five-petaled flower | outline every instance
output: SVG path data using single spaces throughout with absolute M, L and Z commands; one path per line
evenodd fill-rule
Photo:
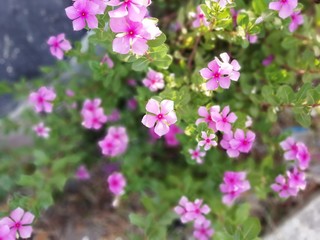
M 65 39 L 65 35 L 66 34 L 62 33 L 56 36 L 52 36 L 48 39 L 47 43 L 50 47 L 50 51 L 52 55 L 56 57 L 57 59 L 62 60 L 65 52 L 69 51 L 72 47 L 69 41 Z
M 211 221 L 210 221 L 206 219 L 204 221 L 199 223 L 200 222 L 195 222 L 194 227 L 193 236 L 198 240 L 210 240 L 214 233 L 214 230 L 211 225 Z
M 152 92 L 155 92 L 164 88 L 165 85 L 164 78 L 163 74 L 159 72 L 153 71 L 155 70 L 150 69 L 147 74 L 146 78 L 142 80 L 143 84 Z
M 217 146 L 217 142 L 214 140 L 213 139 L 217 136 L 214 134 L 209 134 L 209 135 L 204 131 L 201 132 L 202 141 L 201 139 L 198 143 L 198 147 L 199 146 L 203 147 L 204 145 L 204 150 L 207 151 L 211 149 L 211 147 L 213 147 Z
M 56 94 L 54 90 L 43 86 L 38 89 L 38 91 L 30 93 L 29 98 L 30 103 L 32 103 L 36 112 L 44 112 L 51 113 L 53 108 L 52 100 L 53 102 L 56 97 Z
M 195 20 L 192 22 L 192 26 L 195 28 L 197 28 L 201 26 L 208 26 L 209 24 L 209 22 L 207 20 L 205 15 L 200 6 L 197 6 L 196 13 L 194 13 Z
M 271 2 L 269 4 L 269 9 L 274 10 L 279 12 L 279 17 L 283 19 L 284 19 L 292 15 L 294 11 L 298 4 L 298 0 L 277 0 L 279 1 Z
M 122 173 L 118 172 L 114 172 L 109 176 L 107 180 L 109 189 L 114 195 L 119 196 L 124 194 L 125 192 L 124 190 L 126 186 L 126 180 Z
M 290 196 L 297 196 L 298 192 L 298 188 L 289 184 L 286 178 L 282 175 L 278 175 L 275 180 L 275 184 L 274 182 L 271 186 L 271 189 L 280 194 L 278 195 L 282 198 L 286 198 Z
M 192 159 L 196 161 L 196 163 L 201 164 L 203 163 L 203 157 L 205 157 L 206 153 L 207 152 L 202 152 L 199 147 L 198 145 L 196 148 L 197 149 L 189 149 L 189 152 L 191 156 L 191 160 Z
M 231 124 L 235 122 L 237 119 L 236 113 L 230 112 L 230 108 L 231 107 L 227 106 L 220 112 L 222 113 L 216 112 L 211 112 L 211 116 L 212 120 L 216 123 L 216 128 L 218 131 L 227 132 L 231 131 L 232 126 Z
M 216 127 L 216 123 L 212 120 L 211 115 L 212 111 L 213 112 L 219 113 L 220 111 L 220 106 L 216 106 L 218 105 L 210 107 L 209 112 L 206 107 L 203 106 L 199 107 L 198 111 L 198 115 L 202 118 L 198 118 L 196 121 L 196 125 L 198 125 L 203 122 L 205 122 L 208 126 L 211 129 L 215 132 L 217 131 Z
M 49 133 L 51 130 L 51 129 L 45 126 L 43 122 L 40 122 L 40 123 L 36 125 L 32 128 L 35 133 L 40 137 L 43 138 L 47 138 L 49 137 Z
M 86 180 L 90 179 L 91 175 L 90 177 L 90 174 L 85 165 L 80 165 L 77 169 L 75 175 L 76 178 L 80 180 Z

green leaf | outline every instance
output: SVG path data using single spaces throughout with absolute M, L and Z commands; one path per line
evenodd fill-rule
M 304 103 L 302 102 L 306 101 L 307 94 L 308 90 L 310 90 L 312 87 L 311 83 L 307 83 L 305 84 L 301 87 L 296 95 L 296 96 L 295 102 L 298 103 Z
M 129 217 L 130 223 L 141 228 L 145 228 L 147 225 L 147 224 L 145 216 L 142 216 L 138 214 L 131 213 L 130 215 L 129 213 Z
M 311 124 L 311 120 L 310 111 L 305 107 L 295 107 L 294 109 L 293 107 L 294 116 L 296 120 L 301 126 L 305 127 L 309 127 Z
M 294 99 L 294 93 L 291 87 L 287 85 L 283 85 L 278 88 L 276 95 L 279 98 L 280 102 L 281 103 L 292 103 Z
M 248 204 L 242 204 L 241 207 L 240 205 L 236 211 L 236 214 L 235 219 L 236 223 L 241 223 L 245 221 L 249 216 L 250 210 L 250 205 Z
M 149 64 L 149 60 L 145 57 L 142 57 L 140 58 L 134 62 L 133 61 L 132 68 L 135 71 L 143 71 L 147 70 Z
M 267 9 L 267 5 L 265 0 L 253 0 L 252 3 L 252 7 L 256 14 L 259 15 Z
M 257 237 L 258 237 L 259 233 L 260 233 L 261 229 L 260 221 L 256 218 L 248 218 L 244 223 L 242 227 L 242 233 L 241 231 L 242 239 L 245 240 L 251 240 Z
M 157 47 L 163 44 L 164 42 L 165 44 L 166 39 L 166 35 L 162 33 L 161 35 L 154 40 L 149 40 L 148 43 L 149 47 Z

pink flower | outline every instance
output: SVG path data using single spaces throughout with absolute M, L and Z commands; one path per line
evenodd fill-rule
M 114 33 L 118 33 L 116 37 L 113 41 L 113 51 L 122 54 L 128 54 L 131 50 L 135 54 L 139 55 L 143 55 L 147 52 L 148 48 L 147 41 L 154 39 L 162 33 L 157 26 L 155 22 L 149 19 L 145 19 L 141 22 L 135 22 L 131 21 L 127 16 L 122 18 L 111 18 L 109 24 L 111 29 Z
M 214 229 L 211 226 L 211 221 L 210 221 L 206 219 L 201 223 L 197 223 L 197 221 L 194 225 L 194 227 L 193 236 L 196 238 L 194 239 L 203 240 L 210 240 L 214 233 Z
M 144 116 L 142 120 L 142 124 L 149 128 L 151 128 L 155 126 L 154 130 L 157 135 L 162 136 L 168 133 L 169 131 L 169 126 L 175 123 L 176 123 L 177 119 L 174 109 L 174 102 L 170 100 L 162 100 L 161 103 L 153 99 L 150 99 L 146 105 L 146 109 L 148 113 Z
M 100 63 L 102 64 L 106 64 L 111 70 L 114 66 L 114 63 L 111 58 L 110 58 L 108 54 L 105 54 L 102 59 Z
M 100 108 L 101 102 L 102 102 L 101 99 L 97 98 L 93 99 L 94 100 L 87 99 L 84 101 L 81 113 L 85 112 L 86 111 L 94 112 L 95 111 L 99 108 Z
M 208 26 L 209 24 L 209 23 L 206 18 L 203 11 L 202 10 L 200 6 L 197 6 L 197 13 L 195 14 L 195 18 L 196 18 L 192 23 L 193 28 L 197 28 L 203 25 L 204 26 Z
M 231 4 L 232 2 L 232 0 L 212 0 L 215 2 L 219 3 L 219 4 L 221 8 L 225 8 L 227 4 Z
M 218 131 L 227 132 L 231 131 L 232 126 L 231 123 L 233 123 L 237 120 L 237 116 L 232 112 L 230 112 L 230 108 L 231 107 L 227 106 L 220 112 L 222 113 L 216 112 L 211 112 L 211 116 L 212 120 L 216 123 L 216 128 Z
M 291 17 L 291 21 L 289 25 L 289 30 L 290 32 L 294 32 L 298 27 L 304 23 L 304 19 L 302 15 L 301 13 L 300 15 L 300 11 L 296 11 L 298 12 L 293 12 L 291 16 L 289 17 Z
M 243 193 L 247 191 L 251 188 L 250 185 L 249 181 L 246 180 L 246 173 L 244 172 L 234 172 L 228 171 L 224 173 L 223 183 L 221 184 L 220 185 L 220 191 L 225 194 L 224 195 L 222 199 L 223 203 L 229 206 L 232 205 L 235 200 Z
M 15 240 L 16 238 L 14 232 L 12 232 L 11 233 L 10 228 L 7 224 L 3 224 L 2 221 L 3 220 L 0 220 L 0 240 Z
M 124 189 L 126 186 L 126 180 L 122 173 L 116 172 L 114 172 L 109 176 L 107 180 L 109 189 L 114 195 L 119 196 L 124 194 L 125 193 Z
M 91 100 L 87 99 L 84 103 L 81 112 L 81 114 L 83 118 L 82 126 L 83 126 L 88 129 L 100 129 L 103 125 L 103 124 L 107 122 L 107 117 L 104 113 L 104 109 L 100 107 L 101 101 L 101 99 L 97 99 Z
M 238 61 L 234 59 L 229 64 L 230 58 L 230 56 L 226 53 L 223 53 L 219 55 L 222 60 L 221 62 L 220 59 L 216 57 L 215 58 L 215 59 L 217 63 L 223 71 L 230 71 L 228 74 L 231 80 L 235 81 L 239 81 L 238 80 L 240 76 L 239 69 L 240 71 L 241 67 L 238 62 Z
M 90 179 L 91 175 L 90 177 L 90 174 L 85 165 L 80 165 L 76 171 L 75 176 L 77 179 L 82 180 L 86 180 Z
M 194 149 L 189 149 L 189 152 L 191 156 L 191 160 L 192 159 L 196 161 L 196 163 L 201 164 L 203 163 L 203 157 L 205 157 L 206 153 L 207 152 L 201 152 L 199 147 L 197 145 L 196 149 L 192 150 Z
M 128 85 L 132 87 L 135 87 L 137 84 L 135 79 L 128 79 L 127 82 Z
M 106 156 L 113 157 L 118 156 L 122 154 L 126 151 L 128 145 L 129 139 L 126 130 L 126 128 L 122 127 L 110 127 L 108 130 L 107 134 L 104 139 L 98 142 L 98 144 L 102 150 L 102 154 Z
M 57 59 L 62 60 L 64 55 L 64 53 L 72 49 L 71 45 L 69 41 L 65 39 L 65 35 L 66 34 L 62 33 L 55 36 L 50 36 L 50 37 L 47 42 L 47 43 L 50 47 L 50 51 L 52 55 L 56 57 Z
M 147 7 L 151 4 L 151 0 L 125 0 L 121 2 L 120 0 L 111 0 L 107 2 L 107 5 L 112 6 L 118 6 L 118 8 L 112 11 L 109 11 L 109 14 L 110 18 L 120 18 L 128 16 L 131 21 L 140 22 L 141 22 L 146 15 L 147 11 L 146 7 Z
M 288 181 L 289 186 L 290 188 L 294 188 L 304 190 L 306 187 L 306 177 L 304 172 L 297 170 L 299 169 L 295 167 L 293 170 L 289 171 L 287 171 Z
M 265 58 L 262 62 L 263 65 L 266 66 L 270 65 L 274 60 L 274 55 L 269 55 L 269 56 Z
M 182 129 L 181 129 L 176 125 L 174 124 L 169 127 L 170 128 L 168 133 L 164 136 L 166 145 L 170 147 L 175 147 L 179 145 L 180 143 L 176 137 L 177 134 L 179 134 L 183 133 Z
M 306 170 L 309 166 L 311 159 L 310 153 L 306 145 L 302 143 L 297 143 L 298 151 L 296 156 L 298 161 L 299 168 L 303 170 Z
M 216 127 L 216 123 L 212 120 L 211 116 L 211 112 L 214 112 L 219 113 L 220 111 L 220 106 L 214 106 L 210 107 L 209 113 L 206 107 L 202 106 L 198 108 L 198 115 L 203 118 L 198 118 L 196 121 L 196 125 L 198 125 L 202 122 L 203 122 L 207 123 L 208 127 L 214 131 L 215 132 L 217 131 Z
M 186 208 L 187 203 L 189 203 L 189 201 L 187 197 L 184 196 L 183 195 L 179 201 L 179 205 L 174 208 L 175 213 L 179 215 L 182 223 L 186 223 L 191 221 L 193 220 L 192 217 L 188 212 Z
M 67 89 L 65 92 L 68 97 L 74 97 L 75 95 L 74 91 L 70 89 Z
M 282 198 L 286 198 L 290 196 L 296 196 L 298 192 L 298 189 L 295 187 L 291 187 L 284 176 L 280 175 L 276 177 L 275 182 L 275 183 L 271 185 L 271 189 L 276 192 L 278 192 L 280 197 Z
M 34 215 L 33 214 L 29 212 L 25 212 L 24 210 L 20 208 L 16 208 L 16 209 L 12 211 L 9 217 L 5 217 L 0 220 L 1 225 L 6 225 L 10 227 L 11 235 L 15 236 L 17 232 L 21 238 L 30 238 L 33 230 L 31 225 L 34 219 Z M 6 239 L 4 240 L 8 240 L 10 239 Z
M 298 4 L 298 0 L 277 0 L 279 1 L 271 2 L 269 4 L 269 9 L 274 10 L 279 12 L 279 17 L 283 19 L 287 18 L 288 17 L 293 14 L 294 10 L 297 6 Z
M 142 81 L 145 87 L 146 86 L 151 92 L 155 92 L 164 88 L 165 85 L 164 78 L 163 74 L 159 72 L 153 71 L 155 70 L 150 69 L 148 73 L 147 72 L 147 77 L 144 79 Z
M 230 12 L 232 17 L 233 22 L 233 26 L 236 27 L 237 25 L 237 23 L 238 11 L 233 8 L 230 8 Z
M 136 99 L 134 98 L 132 98 L 128 100 L 127 103 L 127 108 L 132 111 L 136 110 L 136 109 L 138 105 L 138 103 Z
M 92 1 L 86 0 L 76 0 L 73 4 L 73 6 L 67 7 L 65 10 L 66 14 L 69 19 L 73 21 L 73 27 L 74 31 L 78 31 L 83 29 L 86 25 L 87 24 L 90 29 L 94 29 L 98 27 L 98 21 L 96 17 L 96 15 L 100 13 L 101 11 L 99 5 L 98 5 Z
M 199 141 L 198 145 L 200 146 L 204 146 L 204 150 L 207 151 L 211 149 L 211 147 L 213 147 L 217 146 L 217 142 L 213 140 L 216 136 L 215 134 L 211 134 L 208 136 L 206 132 L 202 131 L 202 135 L 201 136 L 203 140 Z
M 280 143 L 281 148 L 285 151 L 284 158 L 287 160 L 295 160 L 297 157 L 298 152 L 298 148 L 297 144 L 293 138 L 292 137 L 288 137 L 288 138 L 281 142 Z
M 45 126 L 43 122 L 40 122 L 40 123 L 34 126 L 33 127 L 34 132 L 40 137 L 43 138 L 47 138 L 49 137 L 49 133 L 51 130 L 51 129 Z
M 223 137 L 221 141 L 220 142 L 221 147 L 226 150 L 228 155 L 230 158 L 234 158 L 238 157 L 240 153 L 238 149 L 233 149 L 230 144 L 231 140 L 233 140 L 233 132 L 231 131 L 223 134 Z
M 235 149 L 243 153 L 247 153 L 251 150 L 253 143 L 255 139 L 255 133 L 249 130 L 246 134 L 245 134 L 243 130 L 239 129 L 237 129 L 234 134 L 234 138 L 230 141 L 230 145 L 232 149 Z
M 34 105 L 34 108 L 36 112 L 44 112 L 51 113 L 52 111 L 53 106 L 52 101 L 56 98 L 56 94 L 54 90 L 43 86 L 42 88 L 41 86 L 37 92 L 33 92 L 29 95 L 29 99 L 30 103 Z
M 121 117 L 120 114 L 119 110 L 115 109 L 110 113 L 112 114 L 107 115 L 108 121 L 111 122 L 115 122 L 119 121 Z
M 258 36 L 256 35 L 247 34 L 246 37 L 249 42 L 249 43 L 253 44 L 258 42 Z

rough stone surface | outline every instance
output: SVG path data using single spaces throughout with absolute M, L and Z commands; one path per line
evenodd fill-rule
M 39 66 L 53 64 L 56 60 L 51 56 L 46 42 L 49 36 L 58 34 L 62 32 L 66 33 L 68 39 L 72 40 L 79 39 L 83 34 L 83 32 L 74 32 L 72 28 L 72 24 L 65 14 L 64 8 L 72 4 L 72 0 L 52 0 L 48 1 L 40 0 L 1 0 L 0 19 L 0 26 L 1 30 L 0 39 L 0 81 L 8 81 L 13 82 L 18 81 L 20 77 L 24 76 L 30 78 L 39 74 Z M 9 96 L 0 96 L 0 115 L 12 109 L 13 103 Z

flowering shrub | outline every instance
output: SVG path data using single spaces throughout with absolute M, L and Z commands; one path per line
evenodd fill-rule
M 68 178 L 73 177 L 83 181 L 91 177 L 90 169 L 96 164 L 117 162 L 120 168 L 105 175 L 106 187 L 115 196 L 114 207 L 120 207 L 119 198 L 129 202 L 132 193 L 138 193 L 145 215 L 130 213 L 129 218 L 131 223 L 142 229 L 144 234 L 137 239 L 165 239 L 175 235 L 175 222 L 180 221 L 198 239 L 258 239 L 261 227 L 258 219 L 250 215 L 249 199 L 286 198 L 296 196 L 308 186 L 307 172 L 313 158 L 306 144 L 294 140 L 287 131 L 277 131 L 278 117 L 284 112 L 298 124 L 309 128 L 313 122 L 311 112 L 317 111 L 320 104 L 320 88 L 318 81 L 320 74 L 320 39 L 315 27 L 319 27 L 320 6 L 312 7 L 308 1 L 272 1 L 264 0 L 242 1 L 206 0 L 197 5 L 192 1 L 181 3 L 173 1 L 169 8 L 163 1 L 111 0 L 75 0 L 72 6 L 66 8 L 66 21 L 71 20 L 75 31 L 87 28 L 88 34 L 83 41 L 70 44 L 63 33 L 48 38 L 48 52 L 60 60 L 55 67 L 42 67 L 43 77 L 28 85 L 24 81 L 15 85 L 1 85 L 1 92 L 14 94 L 23 102 L 29 97 L 30 105 L 15 120 L 5 119 L 0 123 L 5 135 L 19 128 L 34 138 L 34 147 L 21 147 L 1 153 L 1 181 L 6 183 L 1 190 L 1 197 L 10 199 L 10 209 L 16 208 L 11 215 L 0 220 L 0 237 L 18 234 L 23 238 L 28 238 L 32 231 L 33 214 L 38 215 L 54 203 L 53 194 L 62 190 Z M 12 195 L 11 190 L 29 189 L 29 191 L 18 191 Z M 24 213 L 21 207 L 31 212 Z

